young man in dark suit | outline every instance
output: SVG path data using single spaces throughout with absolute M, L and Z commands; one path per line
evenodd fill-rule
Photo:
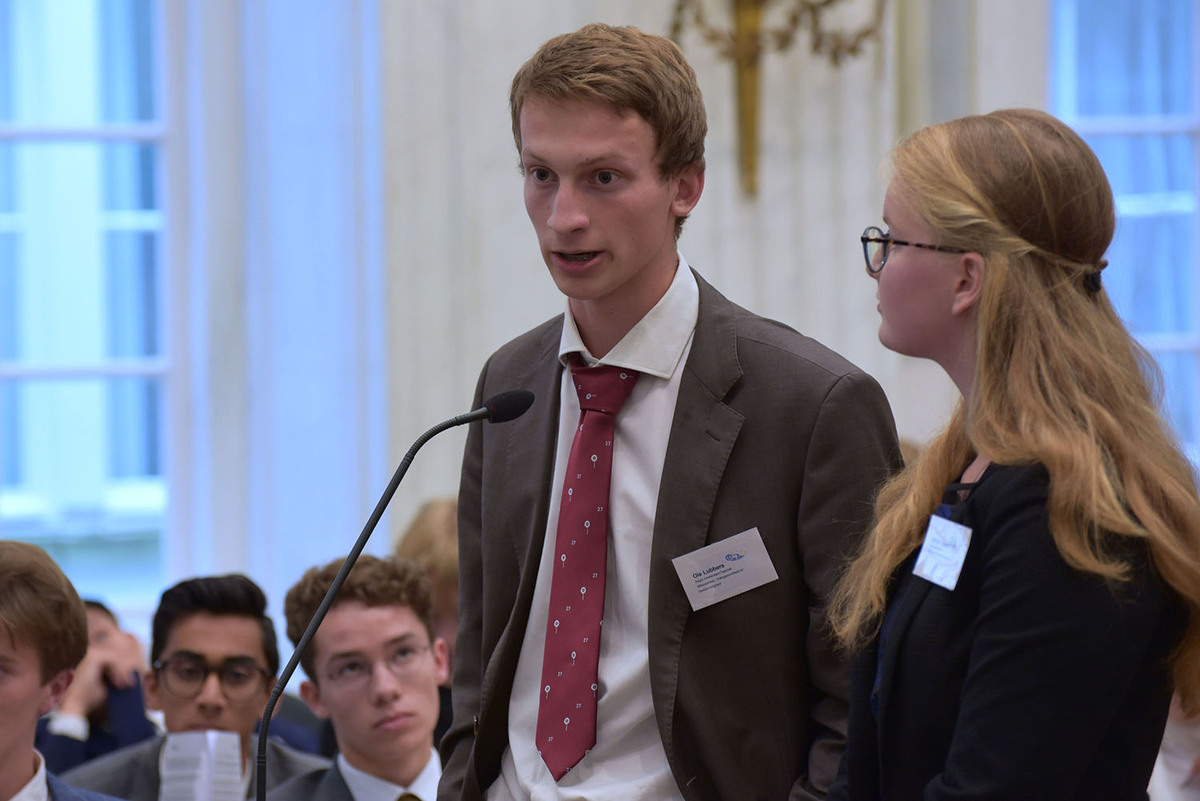
M 423 567 L 404 559 L 385 560 L 364 554 L 351 571 L 301 661 L 308 679 L 301 684 L 301 695 L 315 714 L 331 722 L 339 750 L 335 765 L 299 776 L 270 791 L 267 801 L 434 801 L 442 767 L 434 749 L 433 731 L 439 715 L 439 687 L 448 675 L 447 642 L 434 636 L 433 605 L 430 584 Z M 311 569 L 288 591 L 285 603 L 289 639 L 298 643 L 342 566 L 342 558 Z
M 280 661 L 273 622 L 266 614 L 266 599 L 261 589 L 245 575 L 234 574 L 184 580 L 161 595 L 152 626 L 151 671 L 146 677 L 145 686 L 149 707 L 162 711 L 167 734 L 211 730 L 237 733 L 242 755 L 241 780 L 245 798 L 255 797 L 254 750 L 257 744 L 256 728 L 275 680 Z M 157 737 L 95 759 L 63 774 L 71 783 L 134 801 L 158 801 L 162 782 L 162 754 L 167 739 Z M 329 765 L 326 759 L 302 753 L 271 739 L 267 751 L 266 785 L 269 789 L 298 774 Z
M 88 650 L 87 620 L 82 602 L 67 577 L 42 549 L 24 542 L 0 541 L 0 801 L 24 801 L 28 799 L 47 799 L 51 801 L 115 801 L 111 797 L 71 787 L 48 772 L 43 759 L 33 747 L 38 719 L 56 706 L 73 680 L 75 669 Z
M 673 42 L 629 28 L 592 25 L 547 42 L 515 75 L 509 100 L 523 174 L 525 203 L 551 277 L 567 299 L 567 312 L 507 344 L 490 358 L 479 380 L 476 400 L 519 387 L 537 396 L 530 413 L 501 427 L 471 427 L 460 488 L 460 616 L 453 687 L 454 723 L 443 741 L 442 801 L 541 799 L 819 799 L 835 775 L 845 736 L 847 672 L 823 626 L 825 598 L 870 517 L 873 491 L 899 459 L 891 411 L 875 380 L 811 339 L 732 304 L 692 271 L 675 246 L 679 231 L 704 190 L 705 111 L 694 73 Z

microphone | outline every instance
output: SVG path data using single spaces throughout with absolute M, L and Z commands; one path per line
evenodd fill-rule
M 314 636 L 408 469 L 416 453 L 429 439 L 450 428 L 480 420 L 496 423 L 508 422 L 524 414 L 535 401 L 534 393 L 526 390 L 510 390 L 487 399 L 482 407 L 442 422 L 429 429 L 415 441 L 400 463 L 326 594 L 296 646 L 292 656 L 282 672 L 265 706 L 260 727 L 256 759 L 256 801 L 266 801 L 266 748 L 270 722 L 277 702 Z

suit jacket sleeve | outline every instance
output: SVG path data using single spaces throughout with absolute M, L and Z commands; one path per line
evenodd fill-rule
M 794 799 L 822 798 L 835 778 L 846 742 L 849 690 L 849 674 L 845 656 L 836 646 L 826 622 L 826 602 L 852 551 L 869 524 L 875 491 L 889 472 L 900 465 L 892 413 L 880 386 L 865 373 L 851 372 L 839 380 L 825 397 L 812 435 L 797 520 L 797 535 L 808 594 L 808 631 L 806 649 L 812 698 L 809 710 L 811 738 L 808 759 L 808 774 L 798 781 L 790 797 Z

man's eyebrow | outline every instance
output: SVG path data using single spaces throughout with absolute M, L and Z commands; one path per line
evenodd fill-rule
M 381 645 L 385 647 L 407 644 L 413 640 L 417 639 L 416 633 L 411 632 L 407 632 L 390 639 Z M 351 658 L 362 657 L 364 653 L 360 650 L 353 649 L 332 653 L 328 657 L 329 661 L 341 660 Z
M 204 656 L 196 652 L 185 649 L 180 649 L 161 659 L 160 661 L 181 657 L 203 663 L 207 665 L 208 661 Z M 235 662 L 249 661 L 257 664 L 257 659 L 253 655 L 245 654 L 236 654 L 224 658 L 219 664 L 223 665 Z
M 589 157 L 578 163 L 585 167 L 604 162 L 611 162 L 623 165 L 629 161 L 629 157 L 616 151 L 607 151 Z M 536 162 L 542 162 L 547 161 L 532 150 L 523 150 L 520 156 L 520 163 L 524 165 L 531 161 Z

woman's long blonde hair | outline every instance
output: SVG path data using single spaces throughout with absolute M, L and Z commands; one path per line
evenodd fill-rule
M 832 629 L 844 645 L 855 649 L 875 635 L 885 606 L 890 576 L 921 543 L 926 523 L 945 492 L 977 454 L 999 464 L 1043 464 L 1049 473 L 1048 522 L 1058 550 L 1071 566 L 1119 582 L 1129 576 L 1129 565 L 1119 557 L 1119 537 L 1144 538 L 1159 573 L 1187 605 L 1188 628 L 1171 661 L 1176 687 L 1189 710 L 1200 709 L 1200 503 L 1193 469 L 1157 413 L 1158 372 L 1151 358 L 1128 334 L 1098 281 L 1116 224 L 1111 188 L 1095 155 L 1079 136 L 1051 115 L 1031 110 L 1005 110 L 924 128 L 901 143 L 891 155 L 895 176 L 907 192 L 905 198 L 938 235 L 938 243 L 984 254 L 986 265 L 977 315 L 977 365 L 969 408 L 960 402 L 946 428 L 911 465 L 880 489 L 871 533 L 830 600 Z

